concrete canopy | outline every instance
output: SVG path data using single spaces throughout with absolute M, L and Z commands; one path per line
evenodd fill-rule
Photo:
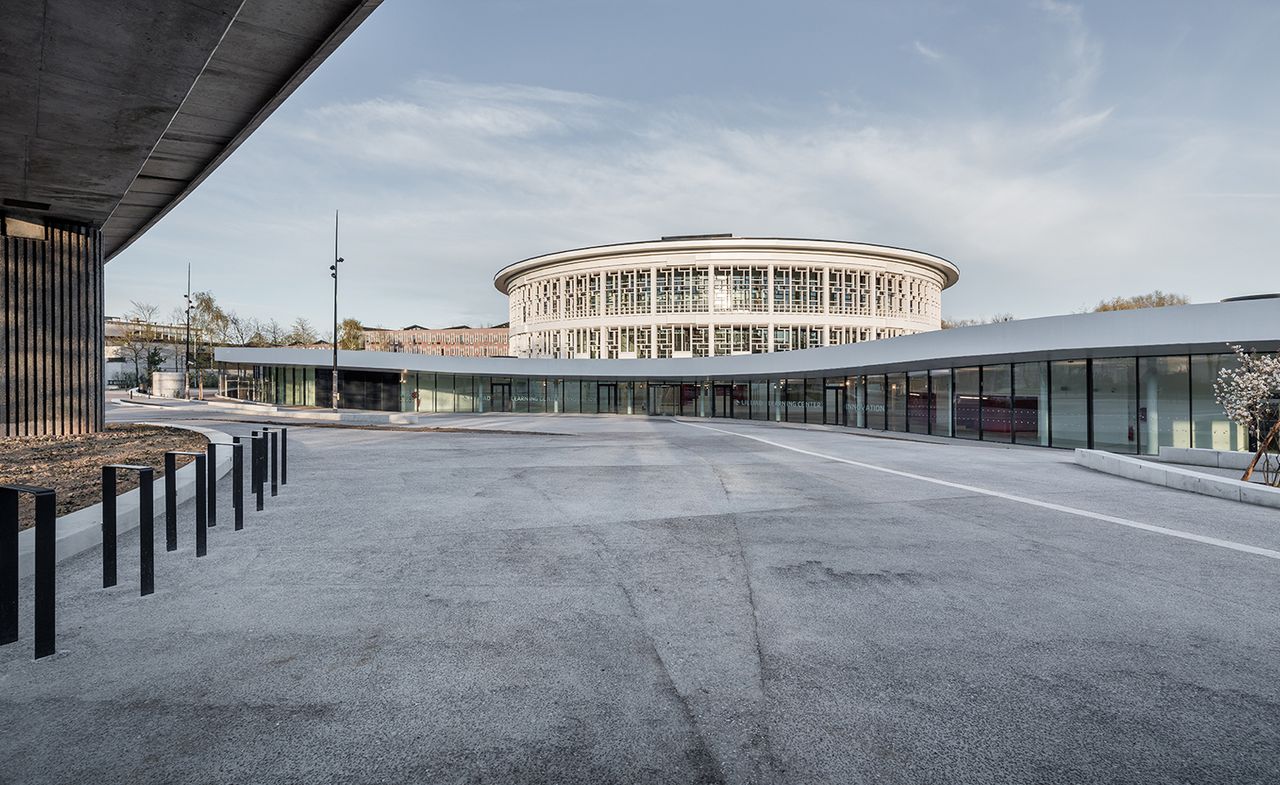
M 68 220 L 103 227 L 105 257 L 109 259 L 135 240 L 195 188 L 251 134 L 379 4 L 381 0 L 175 0 L 0 0 L 0 107 L 0 209 L 9 214 Z

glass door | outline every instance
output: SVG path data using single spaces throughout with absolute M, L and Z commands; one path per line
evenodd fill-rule
M 511 403 L 512 399 L 511 386 L 510 382 L 493 382 L 491 386 L 492 411 L 497 412 L 512 412 Z
M 829 385 L 825 387 L 824 410 L 824 424 L 831 425 L 844 425 L 843 419 L 846 399 L 846 388 L 842 385 Z
M 713 388 L 713 416 L 718 417 L 729 418 L 733 416 L 733 386 L 726 384 L 716 384 Z
M 618 411 L 618 391 L 616 383 L 601 383 L 597 385 L 597 413 L 609 413 L 616 414 Z

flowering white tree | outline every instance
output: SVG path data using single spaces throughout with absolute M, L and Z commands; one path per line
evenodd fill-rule
M 1221 369 L 1214 384 L 1215 398 L 1230 418 L 1257 438 L 1258 450 L 1241 480 L 1248 482 L 1260 461 L 1264 480 L 1268 485 L 1280 486 L 1280 459 L 1275 459 L 1270 451 L 1272 446 L 1280 443 L 1280 354 L 1259 354 L 1244 351 L 1241 346 L 1232 346 L 1239 361 L 1238 367 Z

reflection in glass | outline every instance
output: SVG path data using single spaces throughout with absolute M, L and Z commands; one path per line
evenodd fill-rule
M 1227 418 L 1222 408 L 1216 401 L 1213 391 L 1213 384 L 1220 370 L 1225 367 L 1233 368 L 1238 364 L 1233 354 L 1197 355 L 1191 357 L 1191 394 L 1193 434 L 1193 447 L 1220 450 L 1248 450 L 1248 438 L 1246 429 Z
M 1053 361 L 1050 365 L 1051 406 L 1051 442 L 1053 447 L 1072 448 L 1088 447 L 1088 428 L 1087 415 L 1088 411 L 1087 360 Z
M 1140 390 L 1139 407 L 1138 411 L 1140 451 L 1145 454 L 1158 454 L 1160 446 L 1188 448 L 1192 446 L 1190 362 L 1187 356 L 1139 358 L 1138 374 Z
M 980 399 L 979 370 L 976 366 L 968 368 L 957 368 L 954 372 L 954 408 L 954 433 L 957 438 L 978 439 L 980 423 Z
M 866 376 L 866 427 L 879 430 L 885 430 L 886 426 L 885 407 L 885 393 L 884 376 L 879 374 Z
M 894 374 L 887 374 L 885 378 L 887 431 L 905 432 L 907 428 L 907 399 L 906 376 L 904 372 Z
M 950 369 L 942 369 L 929 372 L 930 382 L 930 390 L 929 433 L 941 436 L 952 436 L 951 424 L 952 390 L 952 377 Z
M 929 377 L 927 371 L 914 371 L 907 374 L 908 395 L 907 406 L 907 430 L 914 433 L 928 433 L 929 427 L 929 409 L 930 405 L 929 392 Z
M 1011 366 L 1007 364 L 983 366 L 981 375 L 982 397 L 981 424 L 982 424 L 982 440 L 996 442 L 1011 442 L 1013 427 L 1012 421 Z
M 1017 443 L 1049 446 L 1049 393 L 1047 364 L 1043 362 L 1014 364 L 1014 382 L 1013 415 L 1014 439 Z
M 1136 363 L 1134 357 L 1097 359 L 1093 360 L 1093 443 L 1095 449 L 1134 454 L 1137 450 L 1137 414 Z

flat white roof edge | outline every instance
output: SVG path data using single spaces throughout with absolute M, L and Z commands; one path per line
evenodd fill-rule
M 660 378 L 834 375 L 851 370 L 942 367 L 1004 361 L 1217 352 L 1229 352 L 1229 343 L 1262 350 L 1280 350 L 1280 300 L 1273 299 L 1047 317 L 929 332 L 895 338 L 814 349 L 760 354 L 678 359 L 534 359 L 449 357 L 390 352 L 339 351 L 339 366 L 347 369 L 432 372 L 475 375 L 613 378 L 621 379 Z M 219 347 L 214 358 L 220 363 L 330 367 L 333 351 L 323 349 Z

